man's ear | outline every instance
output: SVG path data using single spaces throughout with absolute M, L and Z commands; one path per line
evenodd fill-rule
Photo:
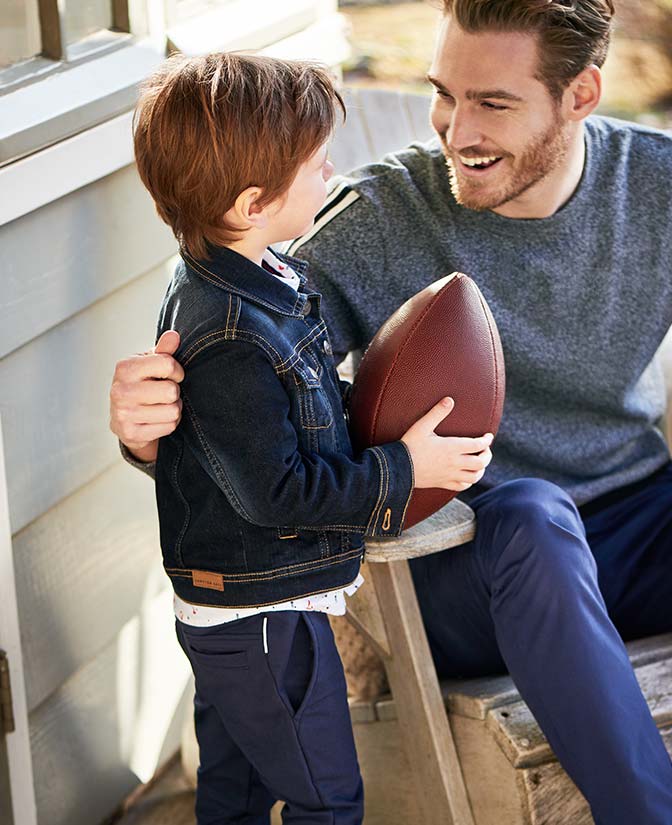
M 602 73 L 597 65 L 589 65 L 573 80 L 565 91 L 563 98 L 563 105 L 569 120 L 578 121 L 585 119 L 593 112 L 600 102 L 602 91 Z
M 233 205 L 226 214 L 227 221 L 238 229 L 245 230 L 252 228 L 263 229 L 266 225 L 268 217 L 266 213 L 266 208 L 259 205 L 259 200 L 262 194 L 261 187 L 251 186 L 242 191 L 237 197 Z

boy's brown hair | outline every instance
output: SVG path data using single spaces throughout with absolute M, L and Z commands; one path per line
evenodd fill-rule
M 601 67 L 606 59 L 611 31 L 611 20 L 614 14 L 613 0 L 443 0 L 444 13 L 452 15 L 462 29 L 469 32 L 496 31 L 535 33 L 539 36 L 539 66 L 538 79 L 546 85 L 551 95 L 557 100 L 575 77 L 592 63 Z
M 208 258 L 207 244 L 223 246 L 240 237 L 240 233 L 223 218 L 241 192 L 253 185 L 264 190 L 258 202 L 262 207 L 285 194 L 300 167 L 327 139 L 334 129 L 338 106 L 345 113 L 343 100 L 334 87 L 327 68 L 311 63 L 232 53 L 217 53 L 194 58 L 173 55 L 144 83 L 134 116 L 134 147 L 139 175 L 154 199 L 159 216 L 172 228 L 178 240 L 195 258 Z

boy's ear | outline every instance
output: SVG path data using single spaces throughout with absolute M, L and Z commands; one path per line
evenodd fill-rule
M 242 229 L 246 229 L 255 228 L 260 229 L 265 228 L 267 221 L 266 209 L 258 204 L 262 193 L 262 188 L 253 186 L 244 190 L 238 195 L 234 204 L 227 213 L 226 216 L 231 223 Z

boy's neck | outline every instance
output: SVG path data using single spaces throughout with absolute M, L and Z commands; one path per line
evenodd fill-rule
M 257 237 L 253 238 L 247 235 L 243 238 L 226 245 L 232 250 L 254 262 L 261 267 L 262 258 L 269 244 L 266 239 Z

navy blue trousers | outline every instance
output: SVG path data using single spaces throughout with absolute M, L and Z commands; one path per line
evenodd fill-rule
M 195 725 L 200 755 L 196 799 L 197 825 L 269 825 L 271 807 L 279 798 L 285 802 L 282 815 L 284 825 L 360 825 L 363 817 L 363 791 L 348 709 L 345 677 L 326 614 L 285 611 L 263 614 L 204 629 L 176 622 L 178 640 L 190 661 L 195 677 Z
M 508 671 L 566 770 L 586 797 L 597 825 L 672 825 L 672 766 L 630 664 L 622 641 L 672 630 L 672 463 L 647 479 L 578 508 L 558 486 L 536 479 L 522 479 L 499 486 L 476 497 L 471 503 L 477 515 L 477 536 L 471 543 L 411 562 L 412 573 L 437 670 L 441 676 L 473 676 Z M 558 810 L 557 823 L 566 822 Z

